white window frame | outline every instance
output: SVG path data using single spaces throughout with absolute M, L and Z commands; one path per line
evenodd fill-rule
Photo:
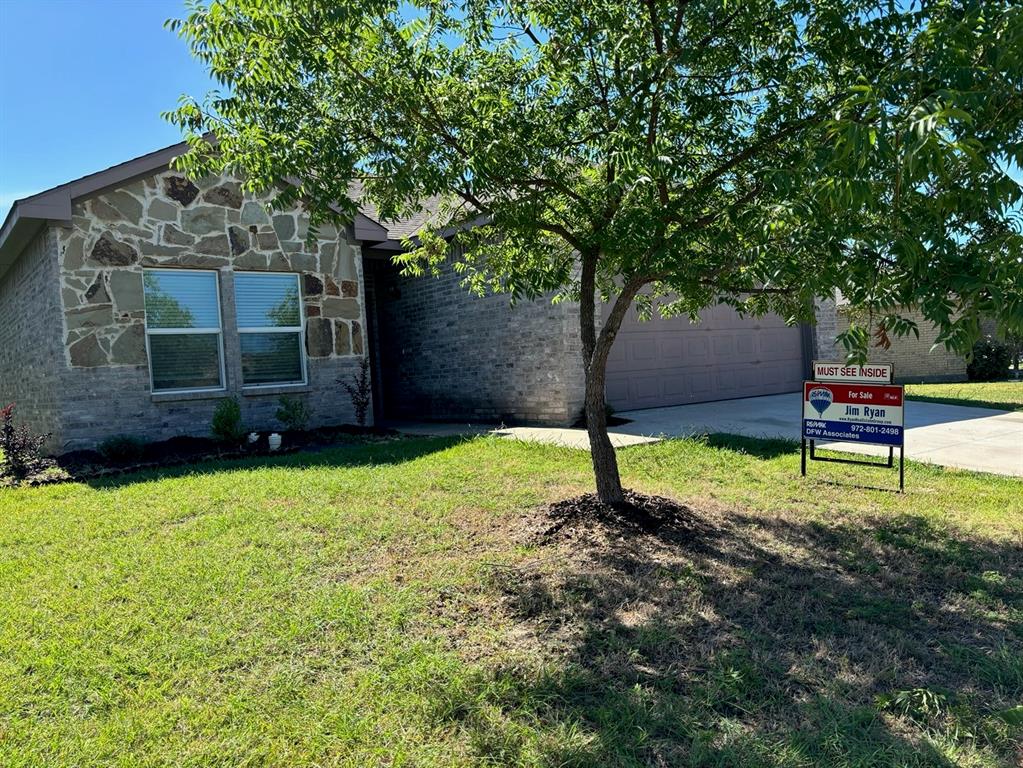
M 257 384 L 244 384 L 244 369 L 242 375 L 242 389 L 246 391 L 265 389 L 274 389 L 286 387 L 302 387 L 308 385 L 307 357 L 305 347 L 305 315 L 302 291 L 301 274 L 291 272 L 239 271 L 235 270 L 235 275 L 255 276 L 261 278 L 279 277 L 283 275 L 290 275 L 295 279 L 298 301 L 299 326 L 243 327 L 238 320 L 237 281 L 235 281 L 234 292 L 236 322 L 239 338 L 245 333 L 298 333 L 299 339 L 301 377 L 301 381 L 263 383 Z M 241 352 L 238 359 L 241 367 Z
M 150 328 L 148 324 L 148 311 L 145 312 L 145 341 L 150 381 L 150 391 L 152 395 L 179 394 L 202 392 L 226 392 L 226 371 L 223 326 L 223 316 L 221 304 L 219 272 L 215 270 L 164 268 L 143 268 L 143 276 L 146 272 L 161 273 L 172 273 L 187 272 L 213 275 L 217 305 L 217 316 L 221 325 L 216 328 Z M 216 333 L 218 340 L 218 351 L 220 384 L 215 387 L 183 388 L 173 389 L 156 389 L 153 373 L 150 335 L 195 335 L 204 334 L 208 335 Z M 143 282 L 143 301 L 145 307 L 145 288 Z

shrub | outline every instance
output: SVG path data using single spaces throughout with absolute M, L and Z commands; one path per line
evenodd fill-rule
M 1012 351 L 1009 345 L 989 336 L 980 340 L 973 346 L 972 357 L 967 367 L 967 374 L 970 381 L 994 381 L 1007 379 L 1012 358 Z
M 279 407 L 275 414 L 276 418 L 286 429 L 300 431 L 305 430 L 308 425 L 311 415 L 310 410 L 304 400 L 283 395 L 279 400 Z
M 240 443 L 246 434 L 241 421 L 241 411 L 239 401 L 233 396 L 219 401 L 213 414 L 211 430 L 213 435 L 223 442 L 234 443 Z
M 368 356 L 364 356 L 361 361 L 359 373 L 350 381 L 343 379 L 337 380 L 348 393 L 352 403 L 358 425 L 365 426 L 369 406 L 371 402 L 370 362 Z
M 13 416 L 15 404 L 11 403 L 0 411 L 0 473 L 21 480 L 43 468 L 42 447 L 49 435 L 33 435 L 27 426 L 15 427 Z
M 145 442 L 139 438 L 127 435 L 117 435 L 104 439 L 98 446 L 98 451 L 108 462 L 118 464 L 126 464 L 137 463 L 142 459 L 145 447 Z

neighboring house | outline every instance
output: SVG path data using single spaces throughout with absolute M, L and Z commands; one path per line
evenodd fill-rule
M 374 421 L 397 418 L 572 423 L 583 408 L 583 380 L 576 305 L 541 300 L 510 306 L 507 296 L 470 297 L 451 268 L 439 278 L 401 276 L 390 259 L 424 221 L 379 222 L 369 207 L 342 230 L 321 226 L 316 242 L 307 245 L 308 217 L 301 209 L 271 212 L 267 197 L 242 191 L 237 178 L 190 181 L 167 165 L 184 147 L 178 144 L 16 202 L 0 230 L 0 403 L 17 402 L 17 417 L 50 437 L 54 452 L 90 446 L 113 434 L 131 434 L 150 440 L 208 433 L 215 404 L 226 395 L 238 396 L 247 427 L 262 430 L 279 427 L 273 416 L 283 393 L 307 400 L 315 426 L 353 422 L 353 406 L 337 380 L 355 374 L 364 355 L 372 360 Z M 788 327 L 776 316 L 743 319 L 724 306 L 707 310 L 698 326 L 681 319 L 626 320 L 608 364 L 608 401 L 618 410 L 795 391 L 814 353 L 814 337 L 806 327 Z M 823 304 L 822 326 L 831 322 Z
M 967 364 L 964 356 L 949 350 L 943 345 L 935 346 L 939 330 L 924 318 L 918 309 L 908 311 L 901 311 L 901 315 L 916 322 L 919 330 L 919 337 L 913 334 L 891 339 L 891 347 L 887 350 L 875 347 L 870 349 L 870 358 L 872 362 L 892 363 L 896 381 L 909 383 L 930 382 L 950 382 L 966 380 Z M 849 329 L 851 320 L 848 303 L 840 299 L 819 302 L 816 308 L 817 323 L 816 344 L 819 359 L 841 359 L 844 355 L 844 348 L 836 339 L 837 335 Z

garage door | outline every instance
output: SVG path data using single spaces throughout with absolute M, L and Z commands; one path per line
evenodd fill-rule
M 768 315 L 758 318 L 741 318 L 731 307 L 715 306 L 701 313 L 702 323 L 694 325 L 684 318 L 663 318 L 656 314 L 649 322 L 639 322 L 634 306 L 624 322 L 609 356 L 607 374 L 607 400 L 616 411 L 798 391 L 804 374 L 800 327 L 787 327 L 778 315 Z

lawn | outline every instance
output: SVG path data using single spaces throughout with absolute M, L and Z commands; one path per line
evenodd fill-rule
M 951 383 L 943 384 L 907 384 L 905 388 L 907 399 L 948 404 L 1009 410 L 1023 410 L 1023 380 L 1019 381 Z
M 798 451 L 789 443 L 715 437 L 624 449 L 619 453 L 627 485 L 686 502 L 692 525 L 657 536 L 581 526 L 542 546 L 525 535 L 537 505 L 589 489 L 588 457 L 580 451 L 487 438 L 401 440 L 75 484 L 0 491 L 0 765 L 11 768 L 50 766 L 686 766 L 1013 766 L 1022 758 L 1023 731 L 1004 713 L 1023 700 L 1023 481 L 909 463 L 903 496 L 892 470 L 814 464 L 811 479 L 798 478 Z

